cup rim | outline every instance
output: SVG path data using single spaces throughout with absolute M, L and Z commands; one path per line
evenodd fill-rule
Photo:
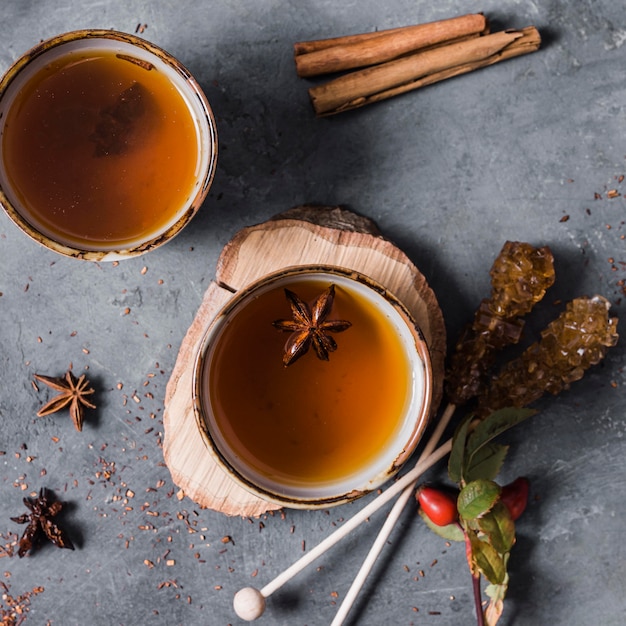
M 93 248 L 82 248 L 78 245 L 59 241 L 44 233 L 22 215 L 9 199 L 0 181 L 0 204 L 5 212 L 18 228 L 36 242 L 49 249 L 65 256 L 91 261 L 113 261 L 139 256 L 168 242 L 186 226 L 199 210 L 207 196 L 215 175 L 218 152 L 218 139 L 214 114 L 203 90 L 187 68 L 171 54 L 162 48 L 136 35 L 108 29 L 81 29 L 62 33 L 40 42 L 22 55 L 12 64 L 0 79 L 0 102 L 9 87 L 30 63 L 56 48 L 82 40 L 104 40 L 115 41 L 138 48 L 156 57 L 180 76 L 202 113 L 198 122 L 210 148 L 207 165 L 201 173 L 197 190 L 181 208 L 180 214 L 176 221 L 160 231 L 150 234 L 148 238 L 129 245 L 101 249 Z
M 223 306 L 211 321 L 198 345 L 193 359 L 192 382 L 192 406 L 197 427 L 207 449 L 222 471 L 240 487 L 266 501 L 291 508 L 308 509 L 318 509 L 350 502 L 378 488 L 397 473 L 414 452 L 426 429 L 432 409 L 433 374 L 428 345 L 420 328 L 404 304 L 378 282 L 357 271 L 338 266 L 317 264 L 291 266 L 266 275 L 243 287 Z M 293 495 L 258 484 L 252 479 L 242 474 L 229 460 L 227 454 L 222 451 L 211 432 L 203 400 L 203 376 L 212 339 L 220 327 L 232 312 L 261 289 L 279 283 L 284 279 L 312 274 L 333 275 L 360 283 L 382 297 L 396 310 L 407 327 L 415 342 L 415 354 L 423 366 L 423 395 L 418 414 L 411 420 L 412 428 L 410 435 L 402 444 L 392 463 L 388 464 L 385 470 L 371 477 L 356 488 L 322 496 Z

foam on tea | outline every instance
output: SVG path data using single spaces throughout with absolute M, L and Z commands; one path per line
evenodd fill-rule
M 87 249 L 121 247 L 143 239 L 173 223 L 187 199 L 193 195 L 200 164 L 196 122 L 184 97 L 168 77 L 155 65 L 109 49 L 84 48 L 58 55 L 30 76 L 17 94 L 4 123 L 2 146 L 5 176 L 22 207 L 23 217 L 41 232 L 58 241 Z
M 210 357 L 211 366 L 204 379 L 210 398 L 213 427 L 231 459 L 241 459 L 241 465 L 277 484 L 300 486 L 323 486 L 352 476 L 366 468 L 399 433 L 415 392 L 415 372 L 396 321 L 358 290 L 349 287 L 349 280 L 336 283 L 334 303 L 328 319 L 350 320 L 350 328 L 333 336 L 338 346 L 326 362 L 318 359 L 312 349 L 287 368 L 282 364 L 286 337 L 273 326 L 273 321 L 291 315 L 283 285 L 273 286 L 233 311 L 216 337 Z M 303 300 L 311 301 L 330 286 L 332 275 L 328 280 L 309 277 L 298 278 L 286 285 Z

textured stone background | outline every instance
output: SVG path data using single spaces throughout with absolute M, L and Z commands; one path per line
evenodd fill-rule
M 600 292 L 612 301 L 614 315 L 624 316 L 626 184 L 618 181 L 626 172 L 626 30 L 622 4 L 608 0 L 572 2 L 366 0 L 290 2 L 286 0 L 144 1 L 3 0 L 0 6 L 0 71 L 40 40 L 74 28 L 99 27 L 131 32 L 145 24 L 144 37 L 176 55 L 199 80 L 214 108 L 221 140 L 216 180 L 201 212 L 177 239 L 145 256 L 115 265 L 87 263 L 61 257 L 37 246 L 0 214 L 0 532 L 4 538 L 22 529 L 8 519 L 22 512 L 22 497 L 46 485 L 69 504 L 62 522 L 74 531 L 79 549 L 73 552 L 46 547 L 27 559 L 0 557 L 0 578 L 14 597 L 41 585 L 45 591 L 32 598 L 27 623 L 60 625 L 237 624 L 231 597 L 243 585 L 263 586 L 369 500 L 319 512 L 290 511 L 260 519 L 228 518 L 178 498 L 161 452 L 164 389 L 181 341 L 212 278 L 220 249 L 238 230 L 303 202 L 342 204 L 373 219 L 421 267 L 439 298 L 452 339 L 490 289 L 488 270 L 506 238 L 550 245 L 556 256 L 557 282 L 528 326 L 529 341 L 561 309 L 557 302 Z M 502 480 L 525 474 L 532 480 L 532 502 L 518 526 L 519 539 L 511 560 L 511 588 L 502 623 L 509 626 L 623 624 L 625 610 L 626 546 L 624 539 L 626 444 L 624 342 L 569 392 L 539 403 L 540 414 L 507 437 L 512 446 Z M 306 91 L 309 83 L 296 77 L 291 46 L 295 41 L 382 29 L 477 11 L 486 12 L 496 29 L 534 24 L 541 30 L 545 44 L 539 52 L 357 111 L 321 121 L 313 116 Z M 351 616 L 351 625 L 470 624 L 474 620 L 470 585 L 463 550 L 430 534 L 408 507 Z M 384 518 L 384 510 L 273 596 L 259 624 L 316 626 L 329 623 Z M 83 433 L 75 432 L 67 416 L 34 417 L 46 395 L 31 388 L 33 372 L 61 375 L 71 362 L 76 372 L 87 371 L 97 391 L 98 410 L 88 413 Z M 426 478 L 444 478 L 443 463 Z

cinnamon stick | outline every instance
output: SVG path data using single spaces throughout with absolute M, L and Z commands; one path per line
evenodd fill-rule
M 309 93 L 315 111 L 318 116 L 326 116 L 359 107 L 459 75 L 517 56 L 535 51 L 539 48 L 541 41 L 540 35 L 536 28 L 531 26 L 521 30 L 508 30 L 414 53 L 408 56 L 344 75 L 327 83 L 310 88 Z
M 404 26 L 380 31 L 375 31 L 331 38 L 298 42 L 294 43 L 294 57 L 316 51 L 342 45 L 366 41 L 382 36 L 402 31 L 408 27 Z
M 295 62 L 297 74 L 301 77 L 309 77 L 369 66 L 389 61 L 418 50 L 435 46 L 444 43 L 478 36 L 487 32 L 489 28 L 487 20 L 483 14 L 469 14 L 463 16 L 422 24 L 363 34 L 306 42 L 299 42 L 294 45 Z

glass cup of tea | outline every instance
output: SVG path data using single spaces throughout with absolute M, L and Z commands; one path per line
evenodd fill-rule
M 428 345 L 407 309 L 381 285 L 355 271 L 334 267 L 293 267 L 268 276 L 238 292 L 212 322 L 201 343 L 194 364 L 193 404 L 197 425 L 211 455 L 232 480 L 258 497 L 291 508 L 321 508 L 349 501 L 375 489 L 393 476 L 413 453 L 427 425 L 431 410 L 432 374 Z M 313 336 L 308 350 L 286 366 L 284 355 L 294 350 L 294 345 L 306 340 L 307 323 L 293 306 L 293 293 L 305 307 L 305 314 L 318 330 L 332 337 L 326 360 L 320 359 Z M 319 296 L 331 290 L 335 294 L 330 307 L 321 308 Z
M 136 36 L 108 30 L 82 30 L 59 35 L 36 46 L 17 61 L 0 80 L 0 204 L 23 232 L 48 248 L 65 255 L 90 260 L 105 261 L 136 256 L 170 241 L 191 219 L 202 205 L 214 178 L 217 156 L 217 133 L 212 110 L 199 85 L 184 66 L 164 50 Z

